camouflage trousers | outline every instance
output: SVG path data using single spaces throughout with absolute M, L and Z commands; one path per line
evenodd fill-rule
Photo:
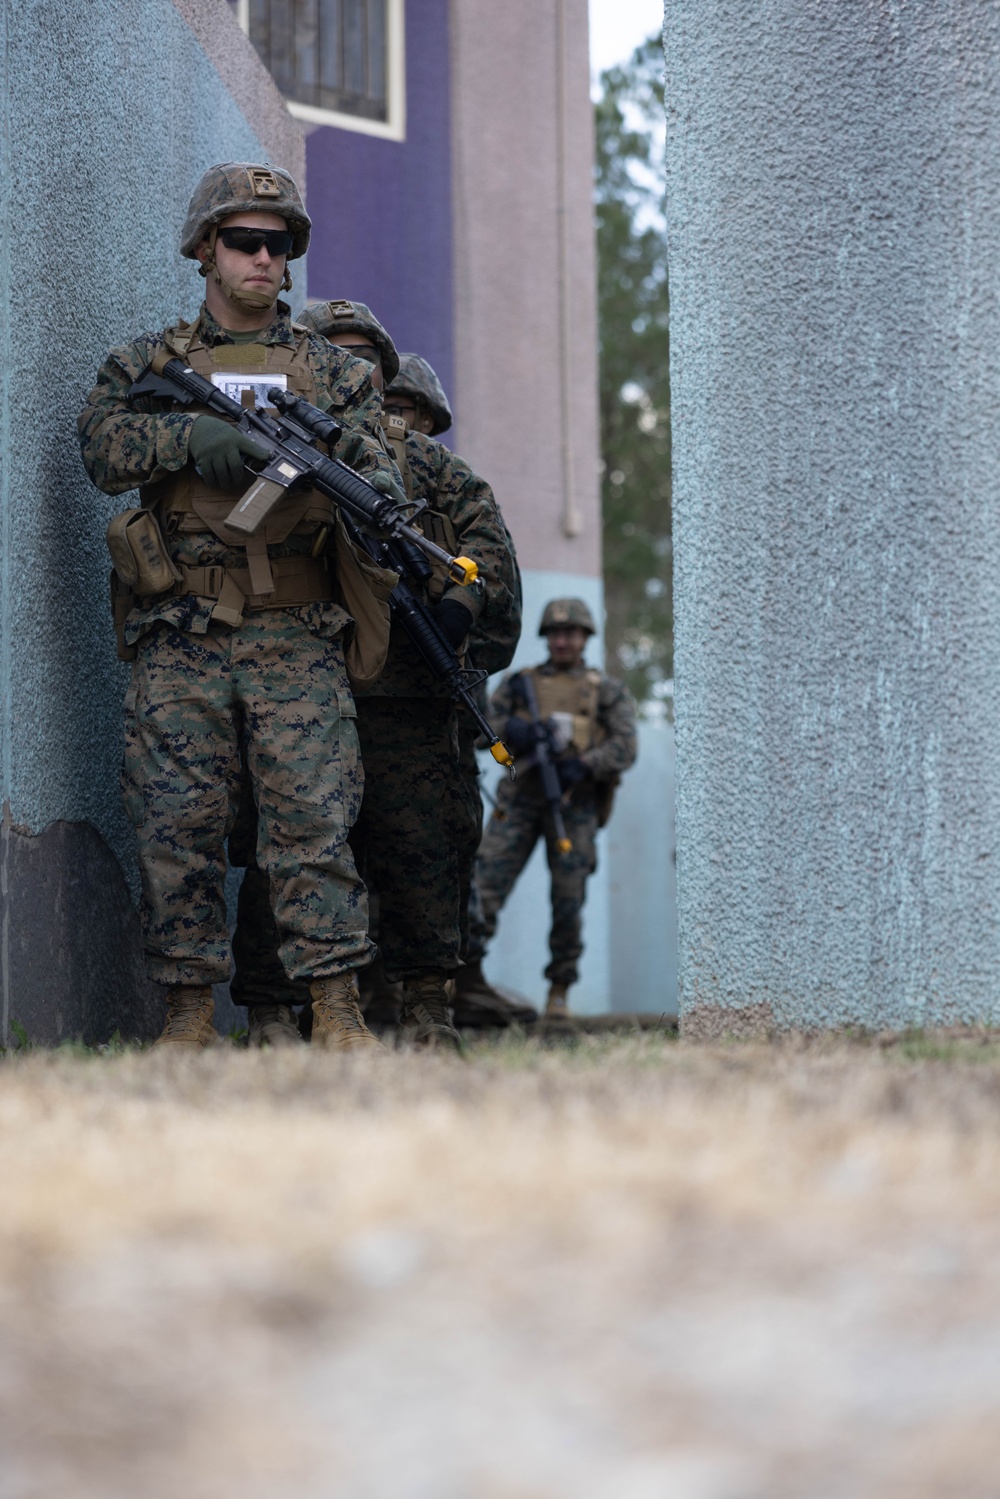
M 372 697 L 357 701 L 359 738 L 366 776 L 361 814 L 349 838 L 360 869 L 378 902 L 378 946 L 389 981 L 430 969 L 452 971 L 459 966 L 471 874 L 481 830 L 481 803 L 472 737 L 463 745 L 454 707 L 439 699 Z M 267 876 L 254 865 L 252 848 L 234 847 L 240 826 L 230 841 L 230 861 L 248 865 L 240 893 L 233 952 L 236 968 L 231 995 L 238 1005 L 260 1002 L 301 1003 L 308 997 L 288 980 L 278 959 L 275 925 L 271 916 Z
M 240 798 L 241 743 L 257 809 L 256 858 L 270 885 L 283 970 L 296 980 L 327 976 L 354 969 L 369 960 L 367 896 L 346 839 L 360 807 L 363 785 L 353 702 L 346 674 L 339 632 L 317 607 L 251 613 L 238 629 L 212 625 L 205 635 L 180 631 L 162 621 L 140 640 L 126 701 L 126 734 L 122 781 L 126 810 L 137 832 L 142 888 L 141 917 L 148 970 L 153 979 L 166 984 L 224 982 L 230 975 L 230 955 L 224 895 L 225 839 L 232 828 Z
M 427 970 L 454 971 L 459 965 L 467 885 L 479 838 L 481 808 L 467 760 L 472 741 L 463 755 L 456 707 L 442 699 L 371 697 L 358 700 L 358 725 L 366 782 L 362 811 L 350 840 L 365 878 L 379 893 L 379 950 L 390 982 Z
M 475 749 L 477 732 L 469 717 L 459 710 L 459 755 L 458 772 L 464 783 L 467 799 L 475 811 L 475 830 L 469 839 L 464 840 L 459 854 L 460 910 L 460 957 L 464 963 L 468 958 L 474 931 L 478 931 L 482 924 L 481 901 L 475 876 L 475 861 L 483 830 L 483 808 L 480 787 L 480 771 Z
M 469 948 L 469 960 L 481 959 L 496 928 L 498 915 L 540 838 L 544 836 L 550 875 L 552 922 L 549 939 L 551 959 L 544 973 L 550 981 L 570 985 L 578 979 L 578 962 L 583 950 L 581 919 L 587 879 L 597 868 L 596 847 L 598 816 L 592 791 L 582 786 L 563 807 L 564 822 L 573 849 L 567 854 L 557 853 L 538 777 L 530 774 L 522 783 L 501 782 L 497 794 L 497 807 L 486 828 L 476 863 L 476 879 L 481 905 L 480 923 L 474 923 Z

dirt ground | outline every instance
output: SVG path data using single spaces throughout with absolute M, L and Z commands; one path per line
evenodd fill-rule
M 229 1047 L 192 1059 L 57 1052 L 9 1056 L 0 1063 L 0 1499 L 702 1499 L 996 1499 L 1000 1484 L 1000 1048 L 992 1037 L 699 1046 L 646 1037 L 583 1040 L 573 1049 L 514 1042 L 477 1048 L 470 1060 L 391 1056 L 381 1064 L 302 1053 L 251 1054 Z

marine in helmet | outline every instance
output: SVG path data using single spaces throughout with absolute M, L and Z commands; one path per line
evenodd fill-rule
M 400 355 L 398 372 L 390 381 L 387 377 L 385 395 L 385 411 L 403 418 L 411 430 L 438 437 L 451 428 L 453 417 L 447 397 L 433 368 L 419 355 L 413 353 Z
M 329 501 L 314 490 L 290 498 L 274 511 L 262 535 L 245 544 L 226 528 L 225 517 L 251 478 L 246 467 L 267 453 L 225 419 L 149 397 L 130 405 L 127 392 L 156 355 L 165 350 L 232 393 L 263 403 L 268 387 L 280 384 L 333 412 L 352 437 L 356 467 L 399 480 L 379 436 L 380 399 L 367 364 L 294 323 L 279 293 L 291 286 L 290 263 L 307 251 L 311 223 L 289 173 L 266 164 L 225 163 L 209 168 L 194 190 L 182 235 L 181 254 L 197 263 L 206 291 L 198 316 L 111 350 L 78 422 L 83 462 L 95 485 L 111 495 L 139 489 L 173 583 L 157 595 L 116 592 L 121 653 L 132 662 L 122 780 L 127 811 L 136 831 L 141 872 L 143 937 L 149 976 L 167 987 L 167 1018 L 159 1044 L 196 1049 L 213 1040 L 211 985 L 229 978 L 230 954 L 223 893 L 224 844 L 235 814 L 241 747 L 259 814 L 255 853 L 270 882 L 284 974 L 307 985 L 315 1044 L 336 1048 L 378 1046 L 358 1011 L 356 970 L 370 960 L 366 895 L 347 838 L 362 801 L 363 778 L 345 659 L 345 637 L 353 622 L 338 601 L 334 573 L 344 559 L 329 552 L 336 521 Z M 271 1003 L 251 1016 L 251 1038 L 278 1043 L 299 1036 L 288 1006 Z
M 507 676 L 492 699 L 490 713 L 518 760 L 518 781 L 498 787 L 495 810 L 486 828 L 475 867 L 482 908 L 482 928 L 470 945 L 470 968 L 480 965 L 500 912 L 539 839 L 544 837 L 551 882 L 550 963 L 544 972 L 549 982 L 546 1018 L 568 1018 L 568 989 L 576 982 L 582 950 L 582 912 L 587 878 L 596 870 L 596 835 L 610 814 L 614 790 L 622 773 L 632 765 L 636 754 L 635 704 L 624 684 L 588 665 L 584 659 L 588 640 L 597 630 L 588 604 L 579 598 L 556 598 L 545 606 L 538 631 L 548 646 L 548 659 L 541 665 Z M 565 853 L 558 849 L 538 770 L 529 763 L 535 740 L 523 678 L 530 677 L 562 791 L 561 810 L 571 848 Z
M 448 983 L 460 965 L 469 881 L 482 826 L 473 725 L 436 682 L 402 628 L 393 625 L 385 670 L 377 682 L 356 695 L 357 723 L 366 775 L 366 793 L 351 839 L 365 881 L 378 894 L 379 948 L 387 982 L 402 985 L 401 1030 L 415 1045 L 456 1047 L 458 1040 L 449 1007 Z M 477 561 L 480 579 L 474 589 L 455 587 L 438 572 L 425 584 L 425 599 L 450 642 L 492 672 L 510 663 L 520 629 L 520 582 L 513 546 L 489 486 L 443 445 L 386 412 L 382 426 L 409 496 L 427 502 L 420 523 L 453 552 L 457 548 Z M 307 307 L 299 322 L 371 362 L 373 380 L 396 376 L 400 363 L 389 335 L 364 303 L 330 300 Z M 242 998 L 273 968 L 273 961 L 244 932 L 243 909 L 234 943 L 237 958 L 236 993 Z M 266 894 L 257 895 L 264 909 L 244 929 L 259 932 L 267 926 Z M 421 359 L 428 384 L 448 406 L 433 370 Z
M 370 364 L 373 383 L 382 390 L 397 377 L 401 361 L 390 336 L 366 304 L 347 300 L 331 300 L 309 304 L 298 319 L 301 324 Z

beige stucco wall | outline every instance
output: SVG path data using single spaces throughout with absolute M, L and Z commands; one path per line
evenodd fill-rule
M 455 290 L 456 298 L 456 446 L 493 485 L 514 535 L 523 567 L 596 578 L 600 571 L 595 248 L 592 203 L 593 124 L 589 98 L 587 0 L 452 0 Z

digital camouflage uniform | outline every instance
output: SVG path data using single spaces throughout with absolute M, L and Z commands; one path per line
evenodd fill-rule
M 466 932 L 468 892 L 482 825 L 474 726 L 433 677 L 401 626 L 393 623 L 386 667 L 377 684 L 355 695 L 366 789 L 360 818 L 350 837 L 361 870 L 378 899 L 380 952 L 389 981 L 428 971 L 449 972 L 457 967 Z M 448 548 L 475 558 L 480 578 L 471 589 L 432 579 L 427 601 L 455 597 L 475 618 L 469 638 L 470 655 L 491 671 L 509 662 L 519 636 L 521 588 L 513 545 L 491 491 L 461 459 L 430 437 L 386 422 L 409 497 L 421 498 L 450 525 Z M 274 924 L 269 912 L 267 879 L 255 870 L 244 832 L 241 860 L 250 864 L 241 889 L 234 953 L 236 964 L 233 997 L 239 1004 L 275 998 L 287 1004 L 302 998 L 276 961 Z M 450 410 L 432 369 L 415 355 L 398 357 L 387 334 L 364 304 L 335 301 L 308 307 L 301 321 L 335 340 L 338 328 L 368 334 L 382 355 L 383 369 L 393 375 L 401 362 L 426 385 L 435 401 L 437 426 L 450 424 Z
M 239 803 L 241 737 L 258 811 L 257 855 L 270 880 L 284 968 L 292 978 L 310 980 L 348 972 L 369 960 L 366 893 L 346 838 L 360 806 L 363 784 L 353 700 L 345 670 L 343 640 L 352 622 L 337 602 L 319 600 L 294 607 L 255 609 L 234 626 L 212 617 L 217 598 L 190 591 L 139 602 L 127 619 L 124 638 L 136 651 L 126 705 L 126 745 L 122 779 L 127 811 L 137 831 L 142 879 L 142 920 L 149 975 L 164 984 L 199 985 L 227 980 L 230 964 L 224 895 L 224 844 Z M 147 397 L 133 410 L 126 394 L 168 336 L 147 334 L 109 354 L 79 420 L 81 451 L 89 476 L 105 493 L 120 494 L 140 486 L 154 501 L 158 488 L 194 471 L 187 449 L 194 416 Z M 380 405 L 367 365 L 291 323 L 287 306 L 278 301 L 273 321 L 252 340 L 254 345 L 294 346 L 304 359 L 321 404 L 365 439 L 358 470 L 398 476 L 377 435 Z M 213 567 L 247 568 L 246 552 L 227 545 L 209 530 L 180 529 L 167 537 L 171 558 L 197 578 Z M 309 555 L 316 535 L 305 523 L 265 550 L 270 560 Z M 203 306 L 197 324 L 198 340 L 212 355 L 236 343 Z M 233 357 L 245 362 L 245 341 Z
M 279 935 L 272 909 L 268 876 L 256 858 L 257 817 L 249 775 L 244 758 L 239 816 L 228 840 L 229 863 L 245 870 L 238 895 L 237 918 L 232 940 L 234 971 L 231 983 L 231 999 L 237 1004 L 246 1006 L 276 1003 L 291 1005 L 305 1003 L 309 998 L 307 985 L 290 980 L 279 959 Z M 365 304 L 343 300 L 310 303 L 299 316 L 298 323 L 335 345 L 337 328 L 366 334 L 380 353 L 384 378 L 391 378 L 398 372 L 399 359 L 390 337 Z M 370 929 L 374 932 L 377 925 L 377 903 L 369 894 Z
M 358 725 L 367 778 L 364 803 L 352 840 L 366 876 L 378 891 L 380 907 L 379 946 L 390 981 L 425 970 L 452 972 L 459 966 L 467 884 L 481 829 L 481 808 L 470 724 L 426 666 L 400 624 L 393 622 L 386 670 L 375 685 L 357 695 Z M 432 437 L 407 431 L 405 456 L 412 492 L 452 524 L 456 551 L 475 559 L 481 579 L 472 589 L 449 585 L 442 593 L 473 609 L 475 621 L 469 641 L 487 640 L 494 628 L 507 629 L 519 590 L 515 558 L 492 491 L 461 459 Z M 442 592 L 431 580 L 430 597 Z
M 469 952 L 471 928 L 482 928 L 481 904 L 474 875 L 475 857 L 482 835 L 483 821 L 479 766 L 476 753 L 477 729 L 469 715 L 458 712 L 458 773 L 463 781 L 465 799 L 476 807 L 476 828 L 474 837 L 464 838 L 459 852 L 460 904 L 460 951 L 463 961 Z M 513 539 L 500 514 L 511 566 L 513 602 L 508 612 L 488 611 L 477 619 L 468 640 L 467 665 L 493 675 L 509 666 L 520 638 L 522 618 L 522 586 Z M 387 384 L 386 394 L 408 395 L 424 405 L 432 418 L 432 436 L 439 436 L 450 428 L 453 416 L 446 395 L 432 367 L 417 354 L 402 354 L 398 360 L 398 371 Z M 479 690 L 480 706 L 485 713 L 487 706 L 485 685 Z
M 487 943 L 493 936 L 500 911 L 540 838 L 544 836 L 551 881 L 552 923 L 550 934 L 551 960 L 544 975 L 555 984 L 572 985 L 578 977 L 578 963 L 583 949 L 581 919 L 587 879 L 597 867 L 596 835 L 606 816 L 613 782 L 634 762 L 636 751 L 635 705 L 625 685 L 584 665 L 569 673 L 561 673 L 548 661 L 534 670 L 541 715 L 546 717 L 542 699 L 545 677 L 562 676 L 584 685 L 589 675 L 596 686 L 596 742 L 579 755 L 591 774 L 563 797 L 563 817 L 572 848 L 568 854 L 557 851 L 537 768 L 519 769 L 515 783 L 503 782 L 498 786 L 495 810 L 487 826 L 476 863 L 476 876 L 482 909 L 482 923 L 470 942 L 469 960 L 481 961 Z M 519 673 L 507 677 L 491 700 L 490 718 L 499 733 L 512 714 L 526 715 L 517 688 Z

